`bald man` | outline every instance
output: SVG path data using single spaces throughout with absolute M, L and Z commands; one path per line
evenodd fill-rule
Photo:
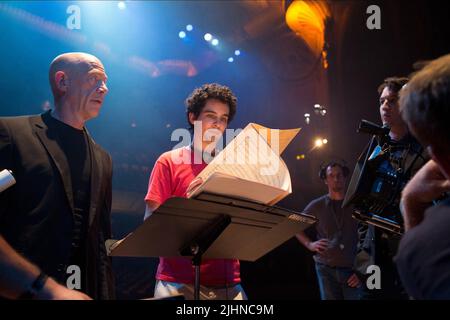
M 98 116 L 108 89 L 106 85 L 107 77 L 103 65 L 99 59 L 86 53 L 67 53 L 56 57 L 50 65 L 49 79 L 54 99 L 54 109 L 40 115 L 0 118 L 0 170 L 11 169 L 16 180 L 16 184 L 0 194 L 0 296 L 12 299 L 20 298 L 67 299 L 110 299 L 114 297 L 114 290 L 111 263 L 105 248 L 105 240 L 111 238 L 110 222 L 112 162 L 110 155 L 94 142 L 85 127 L 87 121 Z

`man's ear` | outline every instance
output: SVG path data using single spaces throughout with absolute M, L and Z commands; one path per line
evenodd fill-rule
M 441 170 L 442 174 L 448 179 L 450 180 L 450 154 L 447 153 L 449 152 L 444 152 L 435 148 L 431 146 L 428 147 L 428 152 L 430 156 L 438 165 Z
M 197 119 L 197 118 L 194 114 L 193 112 L 189 112 L 188 116 L 190 124 L 193 126 L 194 126 L 194 121 L 198 120 Z
M 68 86 L 68 82 L 67 75 L 62 71 L 57 71 L 54 76 L 55 86 L 59 91 L 65 93 L 67 90 Z

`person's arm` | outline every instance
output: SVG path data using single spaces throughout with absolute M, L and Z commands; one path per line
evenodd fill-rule
M 145 201 L 146 207 L 144 215 L 144 220 L 150 217 L 155 210 L 168 198 L 172 195 L 171 173 L 169 167 L 164 161 L 161 156 L 155 163 L 149 178 L 148 190 L 145 197 Z
M 400 206 L 404 221 L 405 231 L 407 231 L 421 223 L 423 219 L 425 210 L 429 207 L 433 200 L 438 199 L 444 193 L 450 191 L 450 181 L 445 178 L 436 162 L 434 160 L 430 160 L 419 170 L 403 189 Z
M 157 202 L 153 200 L 146 200 L 146 207 L 144 216 L 144 220 L 145 220 L 150 217 L 153 212 L 160 206 L 160 203 Z
M 347 280 L 347 285 L 352 288 L 356 288 L 361 286 L 362 282 L 359 279 L 358 275 L 355 273 L 353 273 Z
M 24 293 L 31 289 L 41 273 L 40 269 L 17 253 L 6 241 L 0 234 L 0 295 L 9 299 L 17 299 Z M 38 289 L 32 299 L 49 299 L 72 300 L 88 300 L 90 298 L 84 294 L 75 290 L 71 290 L 59 284 L 51 278 L 47 278 L 42 284 L 42 288 Z
M 316 240 L 318 241 L 313 241 L 308 237 L 304 231 L 300 231 L 296 236 L 296 237 L 301 244 L 309 250 L 315 253 L 322 253 L 328 249 L 329 241 L 329 240 L 325 238 Z M 303 213 L 317 217 L 316 212 L 316 207 L 317 203 L 314 201 L 312 201 L 304 208 Z
M 158 183 L 153 183 L 154 179 L 160 179 L 157 181 L 165 181 L 160 177 L 167 177 L 167 173 L 165 171 L 164 167 L 157 169 L 158 163 L 157 163 L 150 179 L 149 186 L 148 196 L 146 198 L 146 207 L 144 216 L 144 220 L 151 216 L 151 215 L 161 204 L 160 199 L 165 197 L 160 194 L 167 194 L 168 192 L 165 187 L 165 186 Z M 203 182 L 201 178 L 194 178 L 191 182 L 187 190 L 187 194 L 198 186 Z M 157 196 L 151 196 L 155 194 L 156 192 Z
M 306 233 L 302 231 L 295 235 L 299 242 L 309 250 L 313 252 L 322 253 L 326 250 L 328 249 L 329 241 L 328 239 L 320 239 L 316 241 L 312 241 L 306 234 Z

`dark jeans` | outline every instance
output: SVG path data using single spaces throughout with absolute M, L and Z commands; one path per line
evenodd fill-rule
M 347 281 L 352 274 L 354 273 L 351 268 L 337 267 L 330 267 L 321 263 L 316 262 L 315 264 L 319 287 L 322 300 L 359 300 L 361 295 L 361 290 L 358 288 L 353 288 L 348 286 Z

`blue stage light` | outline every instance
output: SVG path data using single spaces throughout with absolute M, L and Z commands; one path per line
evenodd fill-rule
M 204 36 L 204 40 L 208 41 L 208 42 L 212 40 L 212 35 L 210 33 L 206 33 Z

